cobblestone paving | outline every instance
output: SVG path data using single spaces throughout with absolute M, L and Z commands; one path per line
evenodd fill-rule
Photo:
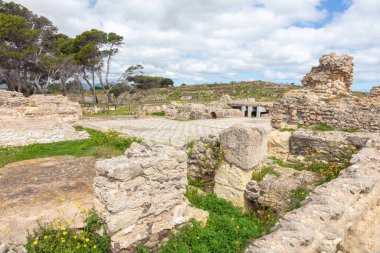
M 110 130 L 114 130 L 133 136 L 141 137 L 146 140 L 154 141 L 160 143 L 181 147 L 193 139 L 209 135 L 216 135 L 224 129 L 236 124 L 240 124 L 250 126 L 260 126 L 269 129 L 271 128 L 269 119 L 237 118 L 228 118 L 203 120 L 181 121 L 171 120 L 163 118 L 157 118 L 133 119 L 125 117 L 109 117 L 105 118 L 93 118 L 83 119 L 80 123 L 82 126 L 103 131 Z

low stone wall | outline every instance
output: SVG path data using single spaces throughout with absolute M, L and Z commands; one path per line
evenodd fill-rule
M 368 96 L 369 99 L 380 100 L 380 86 L 375 86 L 373 87 L 372 87 L 370 92 Z
M 380 205 L 379 201 L 380 191 L 380 156 L 379 143 L 373 140 L 369 140 L 366 147 L 353 157 L 351 161 L 353 165 L 343 171 L 337 179 L 316 188 L 309 196 L 309 202 L 300 208 L 286 214 L 280 222 L 275 231 L 253 242 L 251 246 L 247 249 L 246 253 L 256 253 L 311 252 L 324 252 L 328 253 L 345 252 L 373 252 L 380 248 L 378 238 L 369 238 L 366 242 L 359 245 L 353 245 L 361 239 L 356 237 L 355 242 L 351 240 L 354 235 L 360 236 L 376 230 L 378 226 L 378 216 L 374 221 L 366 219 L 366 216 L 377 217 L 372 214 L 379 213 Z
M 113 252 L 118 252 L 124 249 L 133 249 L 138 242 L 150 247 L 158 245 L 159 241 L 167 235 L 169 231 L 193 218 L 203 219 L 207 218 L 208 213 L 188 206 L 184 196 L 187 184 L 187 156 L 185 152 L 176 150 L 172 147 L 161 145 L 139 144 L 135 143 L 126 151 L 125 155 L 107 160 L 97 162 L 97 174 L 94 185 L 95 189 L 95 207 L 103 216 L 110 232 Z
M 370 139 L 380 139 L 379 135 L 375 133 L 349 133 L 338 131 L 331 131 L 325 132 L 304 130 L 302 129 L 292 133 L 289 141 L 290 147 L 288 160 L 295 162 L 310 162 L 312 161 L 339 162 L 348 158 L 359 149 L 363 148 Z
M 380 104 L 374 100 L 364 99 L 357 99 L 352 97 L 342 98 L 338 98 L 331 101 L 325 100 L 314 93 L 310 91 L 301 92 L 297 91 L 286 94 L 284 98 L 273 104 L 272 114 L 272 124 L 274 128 L 296 127 L 297 125 L 312 126 L 317 125 L 321 123 L 325 123 L 338 129 L 351 128 L 355 128 L 359 130 L 374 132 L 380 132 Z

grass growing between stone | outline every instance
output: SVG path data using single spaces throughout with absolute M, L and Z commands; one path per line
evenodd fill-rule
M 134 142 L 140 142 L 141 140 L 137 138 L 126 137 L 115 131 L 102 132 L 91 129 L 85 129 L 81 127 L 76 127 L 76 131 L 87 131 L 91 135 L 89 139 L 41 144 L 35 144 L 27 146 L 0 148 L 0 168 L 10 163 L 20 161 L 38 158 L 43 158 L 56 156 L 71 155 L 76 157 L 93 156 L 97 158 L 103 157 L 107 158 L 120 155 Z
M 188 190 L 186 196 L 194 207 L 200 208 L 209 212 L 209 218 L 206 227 L 202 227 L 198 222 L 194 221 L 185 227 L 179 232 L 171 236 L 168 242 L 160 249 L 159 253 L 219 253 L 242 252 L 244 251 L 252 239 L 257 238 L 267 233 L 270 227 L 274 225 L 278 218 L 273 213 L 269 213 L 260 217 L 253 213 L 243 213 L 241 209 L 234 206 L 229 202 L 214 195 L 210 195 L 202 196 L 198 194 L 196 190 Z
M 277 177 L 281 176 L 281 174 L 273 169 L 272 167 L 268 166 L 266 167 L 265 167 L 261 170 L 256 172 L 256 171 L 252 173 L 252 180 L 258 181 L 258 182 L 262 181 L 267 174 L 271 174 Z
M 301 207 L 301 203 L 304 199 L 305 200 L 309 193 L 309 190 L 308 190 L 304 188 L 299 188 L 292 190 L 292 193 L 290 199 L 291 202 L 287 210 L 288 211 L 290 211 Z
M 33 231 L 33 233 L 28 235 L 25 247 L 29 253 L 50 253 L 54 252 L 59 253 L 103 253 L 110 252 L 110 245 L 111 241 L 106 229 L 104 221 L 100 218 L 94 210 L 90 210 L 87 215 L 84 228 L 79 230 L 78 229 L 70 228 L 70 222 L 66 222 L 59 219 L 59 221 L 48 225 L 40 226 Z

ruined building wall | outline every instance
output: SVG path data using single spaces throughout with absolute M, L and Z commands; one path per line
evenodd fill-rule
M 95 208 L 103 215 L 111 235 L 113 252 L 118 252 L 123 249 L 131 249 L 140 243 L 150 246 L 156 246 L 162 238 L 168 235 L 171 230 L 193 218 L 203 219 L 207 217 L 207 212 L 189 207 L 184 196 L 187 185 L 187 154 L 183 151 L 177 151 L 171 146 L 142 144 L 133 143 L 131 147 L 126 151 L 125 155 L 98 162 L 94 186 L 95 190 Z
M 288 94 L 282 99 L 274 104 L 272 111 L 272 124 L 274 128 L 278 128 L 289 127 L 289 125 L 295 126 L 299 125 L 310 126 L 317 125 L 321 123 L 326 123 L 338 129 L 349 128 L 356 128 L 359 130 L 376 132 L 380 131 L 380 103 L 373 100 L 364 99 L 360 100 L 352 97 L 336 99 L 332 101 L 327 101 L 312 92 L 307 92 L 301 93 L 297 92 L 293 92 Z
M 353 81 L 354 74 L 354 70 L 353 57 L 346 55 L 338 55 L 334 53 L 330 53 L 330 54 L 322 56 L 319 61 L 319 66 L 313 67 L 309 73 L 302 79 L 302 83 L 305 88 L 312 90 L 320 96 L 322 97 L 329 98 L 334 97 L 339 94 L 348 94 L 351 92 L 351 88 Z

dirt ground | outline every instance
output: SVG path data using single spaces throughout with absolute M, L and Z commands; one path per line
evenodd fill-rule
M 84 215 L 81 210 L 92 208 L 93 196 L 93 179 L 95 175 L 95 159 L 87 157 L 83 158 L 76 158 L 69 156 L 65 156 L 30 160 L 10 164 L 0 170 L 0 242 L 17 244 L 24 243 L 28 234 L 27 230 L 32 231 L 39 223 L 44 224 L 60 217 L 74 222 L 73 226 L 80 226 L 83 220 Z

